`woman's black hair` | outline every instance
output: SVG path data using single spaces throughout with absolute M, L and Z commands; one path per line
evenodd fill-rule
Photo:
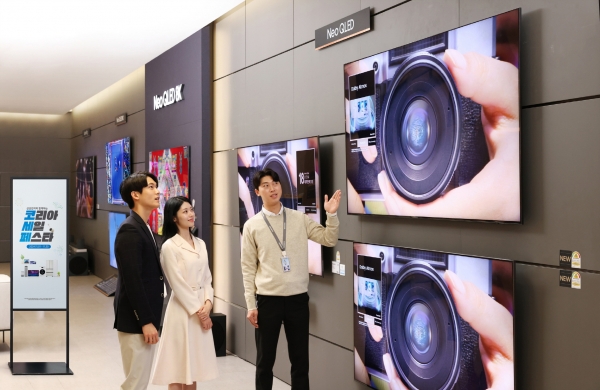
M 162 229 L 163 243 L 174 236 L 178 233 L 179 229 L 175 221 L 177 213 L 183 204 L 187 202 L 191 205 L 192 203 L 189 198 L 182 196 L 176 196 L 168 199 L 165 205 L 163 213 L 163 227 Z

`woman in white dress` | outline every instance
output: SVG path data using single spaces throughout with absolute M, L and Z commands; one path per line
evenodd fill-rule
M 165 316 L 160 340 L 152 374 L 152 383 L 158 385 L 168 385 L 169 390 L 185 390 L 196 389 L 196 382 L 214 379 L 218 374 L 212 331 L 212 323 L 209 315 L 212 308 L 214 290 L 211 285 L 212 280 L 205 243 L 191 234 L 191 229 L 194 225 L 195 217 L 194 210 L 188 198 L 179 196 L 168 199 L 164 208 L 163 241 L 160 257 L 162 268 L 172 289 Z

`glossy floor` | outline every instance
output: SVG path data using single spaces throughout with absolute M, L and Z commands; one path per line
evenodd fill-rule
M 107 298 L 92 287 L 101 280 L 94 276 L 70 277 L 70 367 L 75 375 L 69 376 L 13 376 L 8 366 L 9 354 L 10 332 L 6 332 L 6 342 L 3 344 L 0 333 L 0 390 L 18 390 L 41 389 L 45 390 L 64 389 L 75 390 L 118 389 L 124 378 L 116 332 L 112 327 L 114 317 L 113 312 L 113 297 Z M 65 362 L 66 340 L 65 332 L 66 318 L 64 312 L 16 312 L 14 319 L 14 362 L 54 361 Z M 224 390 L 239 389 L 253 389 L 255 366 L 233 355 L 218 358 L 219 378 L 215 380 L 198 384 L 198 389 Z M 290 386 L 275 378 L 273 388 L 277 390 L 290 389 Z M 8 263 L 0 263 L 0 274 L 10 274 L 10 269 Z M 166 386 L 151 386 L 147 389 L 165 389 Z

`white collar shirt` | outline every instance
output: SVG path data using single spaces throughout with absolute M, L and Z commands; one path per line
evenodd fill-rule
M 265 215 L 272 217 L 278 216 L 282 214 L 284 209 L 283 205 L 280 202 L 280 209 L 278 213 L 274 213 L 268 210 L 263 206 L 262 211 Z

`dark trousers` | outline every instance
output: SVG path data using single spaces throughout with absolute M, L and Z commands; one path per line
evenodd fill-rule
M 271 390 L 273 382 L 273 367 L 275 362 L 278 340 L 282 323 L 283 323 L 288 345 L 288 353 L 291 364 L 291 390 L 309 390 L 309 309 L 308 305 L 309 297 L 307 293 L 290 296 L 270 296 L 258 295 L 258 327 L 255 331 L 255 336 L 257 349 L 256 390 Z

